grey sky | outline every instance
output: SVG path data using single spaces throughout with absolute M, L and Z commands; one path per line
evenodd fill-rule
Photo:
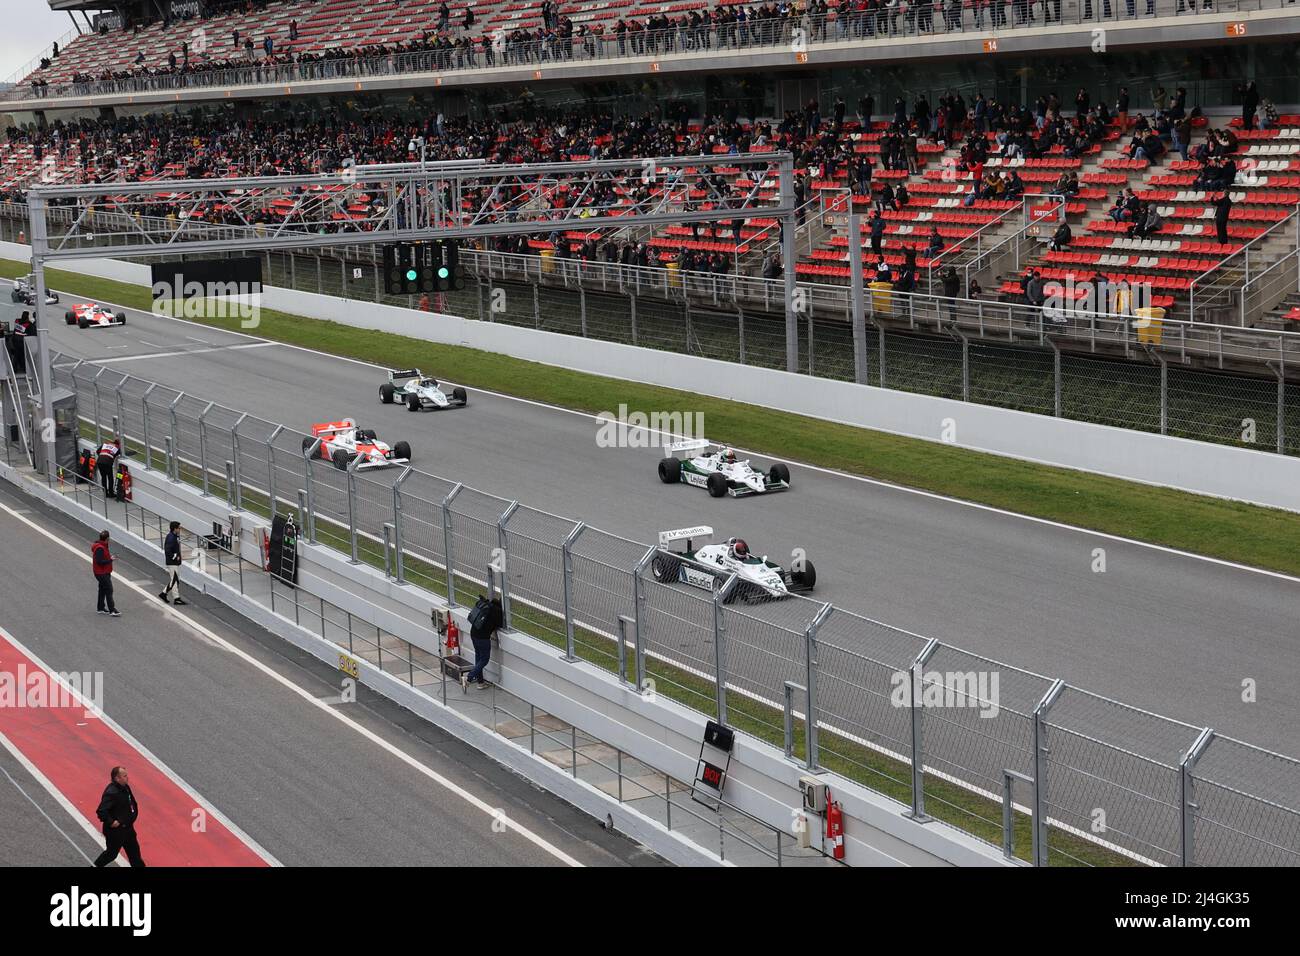
M 48 53 L 53 42 L 61 38 L 74 28 L 67 13 L 51 11 L 46 0 L 4 0 L 4 23 L 0 35 L 0 82 L 11 79 L 13 73 L 26 65 L 33 59 Z

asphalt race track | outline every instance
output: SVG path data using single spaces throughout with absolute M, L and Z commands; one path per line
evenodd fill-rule
M 647 851 L 401 708 L 361 687 L 355 702 L 339 703 L 338 672 L 244 621 L 214 600 L 188 592 L 184 618 L 156 600 L 160 568 L 119 553 L 115 571 L 119 620 L 95 615 L 86 529 L 5 485 L 0 490 L 0 541 L 12 559 L 9 573 L 0 578 L 0 627 L 54 672 L 103 672 L 103 713 L 264 852 L 263 859 L 285 865 L 569 865 L 640 865 L 658 862 Z M 58 789 L 70 804 L 94 810 L 113 763 L 126 762 L 142 810 L 138 826 L 145 862 L 160 866 L 258 862 L 244 847 L 212 848 L 213 819 L 205 837 L 193 838 L 188 825 L 194 804 L 177 797 L 185 826 L 166 827 L 166 785 L 146 759 L 129 755 L 127 746 L 81 747 L 100 721 L 89 720 L 61 739 L 51 728 L 50 710 L 10 708 L 0 714 L 0 730 L 7 741 L 28 740 L 25 755 L 48 777 L 71 781 Z M 104 848 L 100 838 L 50 792 L 9 746 L 0 746 L 0 862 L 10 865 L 84 865 Z M 493 816 L 396 755 L 395 748 L 528 831 L 493 826 Z M 6 510 L 15 510 L 77 549 L 73 555 Z M 15 673 L 13 645 L 0 633 L 0 667 Z M 329 714 L 330 709 L 381 738 L 382 744 Z M 220 642 L 225 642 L 275 673 L 274 677 Z M 145 595 L 130 590 L 124 581 L 142 583 Z
M 311 423 L 351 416 L 389 442 L 410 440 L 416 468 L 649 544 L 657 530 L 709 523 L 721 536 L 742 535 L 756 552 L 782 561 L 801 546 L 819 570 L 816 597 L 868 616 L 1180 720 L 1283 752 L 1300 752 L 1300 579 L 1259 572 L 793 464 L 791 492 L 766 498 L 712 499 L 701 489 L 660 484 L 656 475 L 657 450 L 599 448 L 592 417 L 470 389 L 468 409 L 416 414 L 378 402 L 382 369 L 130 310 L 127 327 L 84 331 L 52 322 L 54 345 L 65 354 L 111 363 L 114 367 L 306 432 Z M 1258 682 L 1258 702 L 1242 703 L 1242 680 Z M 1095 548 L 1106 549 L 1106 573 L 1092 572 Z M 455 368 L 423 370 L 455 382 Z M 611 393 L 606 407 L 616 411 L 620 397 Z

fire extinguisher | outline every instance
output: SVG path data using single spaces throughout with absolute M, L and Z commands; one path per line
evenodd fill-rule
M 125 463 L 119 463 L 117 467 L 116 482 L 116 499 L 120 502 L 125 502 L 132 501 L 132 480 L 130 472 Z
M 843 861 L 845 856 L 842 807 L 840 803 L 831 800 L 831 796 L 828 790 L 827 795 L 826 836 L 831 845 L 831 857 L 838 861 Z
M 458 654 L 460 649 L 459 630 L 454 618 L 448 615 L 446 635 L 446 648 L 447 656 L 452 656 Z

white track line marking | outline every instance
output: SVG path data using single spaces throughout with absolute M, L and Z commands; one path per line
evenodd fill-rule
M 98 710 L 95 715 L 103 724 L 111 729 L 126 743 L 132 747 L 181 790 L 191 797 L 208 815 L 219 822 L 270 866 L 278 867 L 282 864 L 221 812 L 158 757 L 102 710 Z M 16 648 L 40 667 L 63 687 L 71 697 L 90 710 L 91 706 L 56 671 L 4 628 L 0 626 L 0 634 Z M 40 530 L 61 547 L 89 560 L 69 545 L 41 529 L 34 522 L 15 514 L 17 518 L 36 530 Z M 131 582 L 123 581 L 128 587 L 138 591 L 143 590 Z M 12 512 L 7 506 L 0 504 L 0 508 Z
M 582 863 L 478 797 L 339 711 L 320 701 L 308 691 L 207 628 L 184 612 L 169 606 L 166 610 L 169 615 L 177 617 L 218 646 L 237 657 L 315 708 L 333 718 L 493 819 L 502 821 L 504 825 L 568 866 L 581 867 Z M 86 563 L 90 557 L 0 501 L 0 508 L 52 542 Z M 242 832 L 213 809 L 212 813 L 257 852 L 274 865 L 270 856 Z M 137 592 L 148 602 L 157 603 L 153 595 L 144 589 L 128 581 L 123 581 L 128 587 Z M 143 747 L 113 725 L 121 733 L 144 754 L 157 762 Z M 184 786 L 178 778 L 173 778 L 178 785 Z
M 992 514 L 1027 521 L 1043 526 L 1085 535 L 1208 563 L 1218 566 L 1300 584 L 1300 577 L 1205 555 L 1038 517 L 911 487 L 791 459 L 790 463 L 809 470 L 874 486 L 976 509 Z M 367 361 L 224 329 L 229 334 L 238 335 L 271 345 L 276 345 L 329 359 L 346 362 L 369 368 L 387 371 L 389 367 Z M 501 393 L 475 386 L 477 392 L 502 399 L 579 417 L 594 421 L 599 417 L 595 414 Z M 203 324 L 170 316 L 156 316 L 152 313 L 106 302 L 111 307 L 198 326 Z M 768 454 L 734 446 L 737 451 L 769 458 Z M 580 374 L 598 374 L 569 369 Z M 991 454 L 970 450 L 975 454 Z M 459 384 L 447 379 L 450 384 Z M 863 431 L 874 431 L 863 427 Z
M 169 357 L 175 357 L 227 350 L 260 348 L 280 344 L 270 341 L 261 341 L 252 343 L 245 343 L 203 348 L 185 349 L 100 359 L 86 360 L 94 364 L 106 364 Z
M 91 838 L 96 846 L 104 841 L 103 834 L 94 828 L 89 821 L 47 777 L 4 734 L 0 732 L 0 743 L 24 768 Z M 89 862 L 93 862 L 37 804 L 38 809 Z M 111 865 L 124 866 L 120 854 Z

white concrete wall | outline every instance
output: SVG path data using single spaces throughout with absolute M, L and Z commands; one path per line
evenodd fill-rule
M 566 335 L 270 287 L 262 297 L 265 307 L 446 344 L 460 345 L 575 370 L 688 391 L 698 391 L 705 382 L 712 396 L 935 442 L 947 441 L 957 447 L 1300 512 L 1300 458 L 1057 418 L 970 403 L 806 376 Z M 76 262 L 77 271 L 121 281 L 148 284 L 149 267 L 136 263 L 94 259 Z M 28 247 L 0 242 L 0 257 L 23 258 Z

